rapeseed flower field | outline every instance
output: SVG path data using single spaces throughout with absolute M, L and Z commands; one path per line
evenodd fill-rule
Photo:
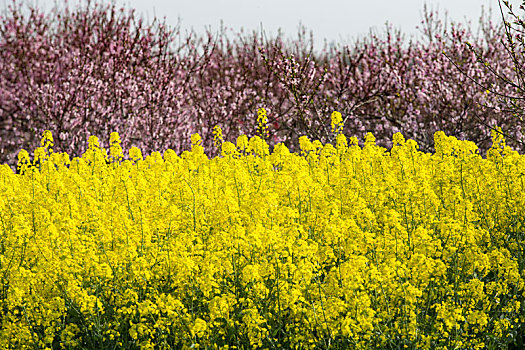
M 125 160 L 118 133 L 111 133 L 109 153 L 101 147 L 97 136 L 89 137 L 89 147 L 82 156 L 70 160 L 68 154 L 52 153 L 53 137 L 47 130 L 32 162 L 25 150 L 20 151 L 17 175 L 6 165 L 0 166 L 0 308 L 0 347 L 4 349 L 118 349 L 219 349 L 267 348 L 326 349 L 410 348 L 417 349 L 502 348 L 523 335 L 524 297 L 525 157 L 507 147 L 501 134 L 493 130 L 491 147 L 485 160 L 477 152 L 476 144 L 435 133 L 435 154 L 419 152 L 416 142 L 395 133 L 391 150 L 376 146 L 374 136 L 368 133 L 361 148 L 356 137 L 348 138 L 342 134 L 342 116 L 335 111 L 332 117 L 333 144 L 299 138 L 301 153 L 292 153 L 281 143 L 270 152 L 265 139 L 265 111 L 259 111 L 260 136 L 240 136 L 234 143 L 223 140 L 220 127 L 214 129 L 220 156 L 209 159 L 204 152 L 199 135 L 193 134 L 191 150 L 178 155 L 173 151 L 155 152 L 144 159 L 139 148 L 131 148 Z

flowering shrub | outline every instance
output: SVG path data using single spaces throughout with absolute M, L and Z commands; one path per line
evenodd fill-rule
M 18 175 L 5 164 L 0 167 L 0 214 L 2 233 L 0 248 L 0 347 L 5 348 L 234 348 L 486 348 L 501 348 L 523 340 L 524 304 L 525 191 L 523 182 L 525 158 L 509 148 L 496 130 L 486 158 L 479 156 L 476 144 L 435 132 L 435 154 L 419 152 L 417 142 L 395 133 L 390 151 L 376 145 L 375 137 L 367 133 L 363 145 L 339 132 L 343 117 L 338 112 L 332 114 L 334 145 L 300 137 L 301 153 L 293 153 L 281 142 L 270 153 L 268 144 L 260 137 L 239 136 L 236 144 L 223 140 L 221 128 L 214 128 L 215 140 L 222 154 L 210 159 L 205 153 L 200 135 L 191 136 L 191 150 L 179 155 L 171 149 L 144 157 L 140 149 L 133 146 L 125 160 L 118 133 L 111 133 L 109 155 L 94 135 L 90 136 L 88 149 L 78 158 L 54 151 L 53 133 L 46 131 L 32 161 L 25 149 L 18 154 Z M 266 118 L 261 109 L 259 124 Z
M 186 81 L 206 60 L 207 54 L 197 55 L 191 34 L 174 49 L 175 31 L 161 23 L 144 24 L 142 19 L 137 19 L 132 10 L 127 13 L 112 6 L 88 2 L 85 7 L 72 10 L 66 6 L 61 12 L 56 7 L 52 13 L 45 15 L 35 7 L 29 7 L 29 14 L 23 14 L 22 5 L 13 0 L 5 17 L 0 17 L 0 119 L 1 161 L 15 167 L 17 154 L 21 147 L 35 146 L 43 129 L 49 128 L 60 142 L 60 150 L 79 156 L 88 136 L 97 132 L 108 133 L 113 130 L 120 131 L 124 147 L 140 146 L 148 150 L 166 147 L 182 152 L 181 146 L 171 137 L 172 133 L 188 140 L 195 121 L 182 107 L 187 103 Z M 187 57 L 179 57 L 176 50 L 187 51 Z
M 511 79 L 516 77 L 515 65 L 501 41 L 507 37 L 503 29 L 486 20 L 481 22 L 482 36 L 474 37 L 469 28 L 458 24 L 444 25 L 435 12 L 425 12 L 422 29 L 425 40 L 406 42 L 401 33 L 388 28 L 384 36 L 373 35 L 351 45 L 341 45 L 315 53 L 302 28 L 296 41 L 284 43 L 281 37 L 267 40 L 256 34 L 230 41 L 221 33 L 216 37 L 210 32 L 203 38 L 181 37 L 179 30 L 171 30 L 164 24 L 146 24 L 131 11 L 89 2 L 85 7 L 56 9 L 47 14 L 32 5 L 26 15 L 21 9 L 21 2 L 14 0 L 0 21 L 0 160 L 16 168 L 16 156 L 21 148 L 34 150 L 44 129 L 49 129 L 58 140 L 57 151 L 80 157 L 88 135 L 118 131 L 124 148 L 137 147 L 147 154 L 159 149 L 172 149 L 178 153 L 189 148 L 190 134 L 199 133 L 209 157 L 219 154 L 214 145 L 213 125 L 221 124 L 225 139 L 235 139 L 241 135 L 253 136 L 257 126 L 253 112 L 264 106 L 268 125 L 264 133 L 270 149 L 282 141 L 292 153 L 299 151 L 298 138 L 304 135 L 325 143 L 334 143 L 329 127 L 330 111 L 341 111 L 346 136 L 364 137 L 369 131 L 376 135 L 378 146 L 392 148 L 391 135 L 400 132 L 417 141 L 422 151 L 434 152 L 434 133 L 441 130 L 450 135 L 475 142 L 484 157 L 491 144 L 490 128 L 500 125 L 513 149 L 523 152 L 521 121 L 498 100 L 498 93 L 516 95 L 515 87 L 504 84 L 481 64 L 466 42 L 500 74 Z M 494 92 L 488 95 L 475 81 Z

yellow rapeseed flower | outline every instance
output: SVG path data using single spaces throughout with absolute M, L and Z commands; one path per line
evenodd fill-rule
M 331 124 L 332 132 L 336 138 L 340 133 L 341 133 L 343 128 L 343 119 L 341 113 L 334 111 L 331 116 Z
M 261 138 L 266 139 L 268 138 L 268 130 L 267 121 L 268 123 L 267 113 L 265 109 L 263 108 L 259 108 L 257 112 L 258 115 L 257 120 L 258 127 L 257 130 Z
M 100 347 L 168 348 L 174 344 L 180 347 L 220 348 L 229 343 L 241 348 L 301 348 L 350 347 L 360 349 L 396 347 L 421 348 L 484 348 L 486 344 L 508 344 L 511 335 L 525 320 L 523 309 L 525 287 L 520 237 L 525 198 L 521 179 L 525 157 L 507 147 L 503 136 L 494 132 L 493 149 L 484 160 L 472 143 L 436 132 L 434 154 L 420 152 L 417 143 L 396 132 L 390 153 L 377 145 L 374 135 L 367 133 L 362 148 L 356 138 L 337 134 L 335 146 L 301 136 L 299 142 L 301 153 L 293 153 L 281 142 L 271 152 L 263 137 L 241 135 L 235 144 L 222 141 L 221 156 L 207 159 L 199 134 L 192 135 L 192 149 L 177 155 L 173 150 L 154 151 L 144 159 L 139 148 L 131 147 L 128 160 L 108 164 L 97 137 L 90 136 L 88 149 L 67 168 L 68 154 L 46 154 L 46 145 L 52 145 L 52 134 L 44 134 L 41 146 L 34 152 L 42 167 L 33 170 L 27 150 L 18 152 L 19 175 L 4 167 L 0 168 L 0 226 L 3 231 L 0 253 L 0 276 L 9 287 L 2 297 L 3 316 L 0 331 L 0 348 L 50 348 L 59 343 L 67 347 L 79 347 L 89 339 L 96 339 Z M 109 158 L 121 159 L 120 137 L 111 133 Z
M 213 129 L 214 141 L 214 145 L 219 151 L 224 141 L 223 138 L 222 130 L 219 126 L 215 125 Z

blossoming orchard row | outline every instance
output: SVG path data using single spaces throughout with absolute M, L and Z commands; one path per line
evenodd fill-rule
M 48 13 L 28 4 L 28 12 L 20 1 L 14 0 L 0 20 L 0 160 L 16 168 L 16 156 L 21 148 L 35 150 L 43 130 L 50 129 L 58 140 L 57 151 L 79 156 L 89 135 L 119 131 L 124 148 L 139 147 L 147 154 L 159 149 L 172 149 L 179 153 L 188 148 L 191 133 L 200 133 L 210 157 L 217 154 L 213 146 L 213 126 L 220 124 L 226 138 L 234 139 L 242 134 L 253 136 L 254 124 L 253 111 L 264 106 L 268 112 L 268 142 L 271 148 L 281 141 L 292 151 L 299 150 L 298 137 L 304 135 L 325 143 L 334 141 L 327 127 L 331 110 L 342 112 L 346 137 L 362 136 L 372 131 L 381 147 L 392 147 L 391 136 L 398 131 L 417 141 L 422 151 L 434 151 L 433 136 L 436 131 L 475 142 L 483 156 L 490 147 L 490 130 L 497 125 L 501 127 L 510 146 L 519 151 L 524 151 L 522 125 L 520 71 L 505 46 L 507 38 L 503 25 L 494 25 L 488 17 L 481 18 L 481 36 L 474 36 L 469 28 L 458 24 L 445 25 L 435 12 L 425 11 L 422 21 L 423 39 L 407 43 L 402 34 L 389 28 L 382 36 L 372 35 L 364 40 L 314 53 L 303 29 L 295 41 L 284 43 L 281 36 L 263 41 L 263 33 L 230 41 L 221 33 L 216 37 L 210 32 L 205 39 L 191 33 L 183 39 L 178 28 L 172 29 L 156 21 L 148 25 L 131 11 L 93 2 L 74 8 L 56 8 Z M 520 46 L 519 31 L 510 31 L 510 37 Z M 516 99 L 502 99 L 513 95 Z

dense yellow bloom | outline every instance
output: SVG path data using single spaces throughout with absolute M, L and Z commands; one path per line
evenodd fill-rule
M 133 146 L 126 161 L 117 132 L 110 135 L 109 155 L 94 135 L 89 138 L 89 147 L 83 155 L 70 161 L 68 155 L 52 153 L 53 137 L 46 131 L 34 156 L 40 163 L 31 163 L 27 150 L 20 151 L 17 175 L 6 166 L 0 167 L 0 278 L 4 289 L 0 290 L 0 349 L 98 346 L 104 348 L 330 348 L 468 348 L 501 347 L 525 319 L 523 236 L 525 204 L 524 172 L 525 157 L 509 149 L 500 133 L 493 132 L 493 146 L 486 160 L 478 154 L 475 144 L 435 133 L 435 154 L 420 153 L 417 143 L 396 132 L 390 151 L 378 146 L 373 135 L 368 133 L 361 148 L 356 138 L 337 133 L 334 145 L 299 137 L 301 153 L 291 153 L 284 144 L 277 144 L 272 153 L 263 137 L 240 136 L 235 143 L 223 141 L 217 127 L 216 136 L 220 141 L 220 156 L 208 160 L 198 134 L 191 136 L 192 148 L 179 156 L 172 150 L 143 157 L 141 150 Z M 333 127 L 342 123 L 341 114 L 332 114 Z M 261 123 L 266 115 L 260 111 Z

